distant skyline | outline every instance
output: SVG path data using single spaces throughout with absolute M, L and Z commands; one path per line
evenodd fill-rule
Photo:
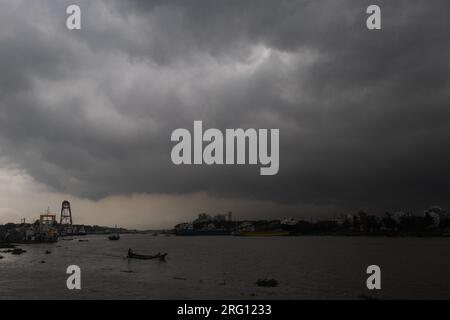
M 49 206 L 57 213 L 63 200 L 72 201 L 75 223 L 115 225 L 132 228 L 165 228 L 182 221 L 189 221 L 200 212 L 222 213 L 232 211 L 245 218 L 292 216 L 296 218 L 322 217 L 361 209 L 370 212 L 401 210 L 420 212 L 435 204 L 449 209 L 450 171 L 450 47 L 450 1 L 376 1 L 382 11 L 383 30 L 369 31 L 366 27 L 366 8 L 372 1 L 286 1 L 245 0 L 237 1 L 200 1 L 78 0 L 82 13 L 82 30 L 68 31 L 65 26 L 66 8 L 73 1 L 27 0 L 0 1 L 0 223 L 17 222 L 24 217 L 35 218 Z M 252 166 L 175 166 L 171 160 L 171 132 L 178 128 L 191 128 L 195 120 L 203 121 L 204 128 L 275 128 L 280 130 L 279 173 L 273 176 L 260 176 Z

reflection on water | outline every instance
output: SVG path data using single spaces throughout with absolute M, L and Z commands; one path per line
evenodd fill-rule
M 364 295 L 379 298 L 404 298 L 409 299 L 450 298 L 450 238 L 374 238 L 352 237 L 291 237 L 269 238 L 213 237 L 158 237 L 147 235 L 123 235 L 121 241 L 108 241 L 106 236 L 87 236 L 88 242 L 70 241 L 61 241 L 55 244 L 26 245 L 20 246 L 28 252 L 19 256 L 0 253 L 5 258 L 0 261 L 0 299 L 6 299 L 95 299 L 310 299 L 356 299 Z M 382 272 L 382 291 L 375 292 L 366 290 L 366 267 L 372 264 L 380 265 Z M 82 271 L 82 290 L 77 292 L 67 290 L 66 285 L 66 267 L 73 264 L 80 266 Z M 125 259 L 129 247 L 142 254 L 154 254 L 160 251 L 170 253 L 166 262 L 134 260 Z M 260 288 L 254 283 L 261 278 L 274 278 L 278 280 L 278 288 Z M 44 254 L 49 249 L 52 254 Z

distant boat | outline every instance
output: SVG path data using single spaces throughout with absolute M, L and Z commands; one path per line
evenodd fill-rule
M 117 224 L 115 227 L 115 231 L 110 235 L 109 235 L 108 239 L 112 241 L 116 241 L 120 240 L 120 234 L 117 230 Z
M 134 253 L 130 248 L 128 251 L 128 258 L 133 259 L 147 260 L 158 259 L 162 261 L 164 261 L 166 256 L 167 256 L 167 252 L 163 254 L 159 253 L 155 255 L 143 255 Z
M 118 234 L 113 234 L 109 236 L 108 239 L 112 241 L 115 241 L 120 240 L 120 235 Z

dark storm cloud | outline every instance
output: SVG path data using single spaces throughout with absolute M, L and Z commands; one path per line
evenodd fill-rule
M 393 208 L 419 209 L 430 204 L 449 205 L 450 146 L 449 25 L 447 14 L 450 8 L 448 1 L 376 1 L 382 8 L 383 31 L 370 31 L 365 28 L 365 10 L 370 1 L 189 1 L 81 1 L 83 28 L 79 33 L 64 29 L 65 9 L 70 1 L 0 2 L 0 150 L 3 157 L 55 190 L 89 198 L 136 193 L 185 193 L 203 191 L 225 196 L 354 208 L 386 209 Z M 170 160 L 170 133 L 178 127 L 191 128 L 194 120 L 203 120 L 205 127 L 230 128 L 280 128 L 280 173 L 275 177 L 260 177 L 257 167 L 175 167 Z

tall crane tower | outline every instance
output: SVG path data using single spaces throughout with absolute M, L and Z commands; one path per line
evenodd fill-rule
M 71 209 L 70 202 L 66 200 L 62 202 L 61 214 L 60 219 L 60 223 L 61 225 L 72 226 L 73 224 Z

